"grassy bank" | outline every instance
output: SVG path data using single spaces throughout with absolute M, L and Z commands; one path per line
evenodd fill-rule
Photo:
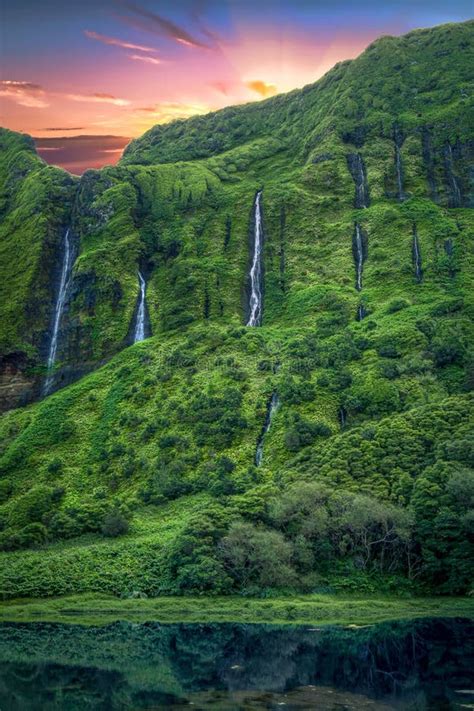
M 0 605 L 0 621 L 23 622 L 52 622 L 88 625 L 106 624 L 121 620 L 136 622 L 158 621 L 166 623 L 229 622 L 283 624 L 368 624 L 397 619 L 411 619 L 423 617 L 474 617 L 474 598 L 415 598 L 405 599 L 377 596 L 370 597 L 319 595 L 310 595 L 265 599 L 250 599 L 231 597 L 195 597 L 122 600 L 109 596 L 90 594 L 40 600 L 22 599 L 5 602 Z

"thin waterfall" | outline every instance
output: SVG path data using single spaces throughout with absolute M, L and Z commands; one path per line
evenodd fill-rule
M 363 303 L 359 303 L 357 310 L 357 321 L 362 321 L 366 316 L 367 315 L 367 311 Z
M 356 264 L 356 287 L 357 291 L 362 291 L 362 276 L 364 257 L 364 253 L 362 236 L 360 226 L 357 222 L 355 225 L 354 251 L 354 255 Z
M 354 206 L 358 209 L 368 207 L 370 202 L 369 194 L 363 159 L 360 153 L 354 154 L 355 153 L 347 155 L 347 160 L 348 166 L 355 184 L 355 195 Z
M 435 163 L 430 130 L 425 125 L 422 129 L 422 150 L 423 160 L 425 165 L 430 195 L 431 199 L 436 202 L 438 199 L 438 194 L 435 171 Z
M 358 162 L 358 179 L 356 188 L 358 196 L 358 200 L 360 203 L 361 207 L 366 208 L 368 205 L 368 201 L 366 193 L 365 178 L 363 162 L 361 155 L 357 154 Z
M 53 326 L 48 356 L 47 365 L 48 374 L 43 387 L 43 394 L 46 395 L 50 392 L 54 382 L 54 377 L 53 370 L 56 360 L 60 326 L 70 282 L 70 277 L 73 264 L 73 252 L 70 237 L 70 230 L 67 228 L 64 238 L 64 251 L 62 267 L 59 287 L 54 314 Z
M 139 289 L 139 297 L 137 315 L 133 343 L 145 340 L 146 303 L 146 283 L 144 278 L 140 271 L 138 271 Z
M 395 158 L 396 170 L 397 182 L 398 200 L 402 203 L 405 199 L 405 195 L 403 189 L 403 175 L 401 154 L 400 147 L 396 141 L 395 146 Z
M 416 226 L 414 223 L 413 228 L 413 260 L 415 272 L 415 277 L 417 282 L 420 283 L 423 277 L 422 270 L 421 255 Z
M 254 327 L 261 325 L 262 315 L 262 258 L 263 236 L 261 206 L 261 199 L 262 191 L 258 191 L 256 195 L 255 202 L 254 239 L 254 250 L 250 272 L 250 283 L 251 291 L 249 303 L 249 318 L 246 325 Z
M 399 202 L 404 201 L 406 197 L 403 188 L 403 169 L 401 153 L 401 148 L 404 139 L 399 127 L 394 125 L 393 134 L 393 139 L 395 147 L 395 167 L 396 171 L 397 193 L 397 198 Z
M 271 396 L 269 403 L 267 407 L 267 411 L 263 429 L 257 444 L 255 459 L 256 466 L 260 466 L 263 459 L 263 451 L 265 435 L 267 434 L 271 426 L 273 417 L 279 406 L 279 399 L 277 393 L 273 392 Z
M 339 421 L 341 429 L 344 429 L 346 425 L 347 419 L 347 412 L 344 406 L 341 406 L 338 413 Z
M 453 163 L 453 153 L 451 144 L 448 142 L 445 147 L 444 155 L 445 159 L 445 169 L 449 187 L 451 191 L 451 195 L 448 201 L 448 206 L 454 208 L 462 206 L 462 198 L 458 180 L 454 172 Z

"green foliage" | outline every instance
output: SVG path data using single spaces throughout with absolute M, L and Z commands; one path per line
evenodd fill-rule
M 472 37 L 472 21 L 375 41 L 356 61 L 339 64 L 315 85 L 268 100 L 154 128 L 131 144 L 117 167 L 85 172 L 80 181 L 37 158 L 30 138 L 0 131 L 0 290 L 0 409 L 7 410 L 0 421 L 0 546 L 5 557 L 0 586 L 6 598 L 21 594 L 50 595 L 103 589 L 114 594 L 260 591 L 272 586 L 311 591 L 324 584 L 347 590 L 388 585 L 458 593 L 472 588 L 472 441 L 474 369 L 472 209 L 469 175 L 471 117 L 466 88 L 471 75 L 464 51 Z M 14 410 L 41 393 L 62 236 L 69 226 L 77 252 L 58 354 L 58 382 L 70 385 L 39 402 Z M 264 315 L 261 329 L 245 328 L 252 208 L 257 190 L 262 189 L 264 240 Z M 147 277 L 147 305 L 152 337 L 130 346 L 140 269 Z M 372 202 L 366 210 L 354 210 L 354 182 L 346 160 L 355 152 L 363 157 Z M 355 221 L 361 225 L 366 253 L 361 294 L 356 289 L 352 243 Z M 401 130 L 405 201 L 396 200 L 393 134 L 395 124 Z M 463 205 L 453 208 L 444 153 L 449 140 Z M 421 251 L 423 280 L 414 278 L 413 233 Z M 274 393 L 279 403 L 268 422 L 268 403 Z M 258 467 L 257 446 L 264 450 Z

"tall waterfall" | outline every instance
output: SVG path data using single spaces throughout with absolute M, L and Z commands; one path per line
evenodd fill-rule
M 425 125 L 422 129 L 422 155 L 426 170 L 428 183 L 430 188 L 430 198 L 437 203 L 438 198 L 438 194 L 435 170 L 435 163 L 430 131 Z
M 422 269 L 421 256 L 416 225 L 413 225 L 413 260 L 415 272 L 415 277 L 417 282 L 422 282 Z
M 357 291 L 362 291 L 362 276 L 364 257 L 364 253 L 362 236 L 360 226 L 357 222 L 355 226 L 354 253 L 356 265 L 356 287 Z
M 396 141 L 395 143 L 395 159 L 396 169 L 398 200 L 401 202 L 405 200 L 405 195 L 403 189 L 403 174 L 401 154 L 400 147 Z
M 67 229 L 64 238 L 64 251 L 60 282 L 55 307 L 53 325 L 47 363 L 48 374 L 43 387 L 43 394 L 46 395 L 50 392 L 54 382 L 53 368 L 56 361 L 59 333 L 60 326 L 66 300 L 67 293 L 70 282 L 70 278 L 73 262 L 73 253 L 72 246 L 69 234 L 71 230 Z
M 277 393 L 274 392 L 267 407 L 267 411 L 264 426 L 257 444 L 255 459 L 256 466 L 260 466 L 263 459 L 264 438 L 270 428 L 273 417 L 279 406 L 279 399 Z
M 451 144 L 448 142 L 445 147 L 444 158 L 445 156 L 445 168 L 451 195 L 448 201 L 449 207 L 462 207 L 462 198 L 458 180 L 454 172 L 453 163 L 453 153 Z
M 393 139 L 395 147 L 395 167 L 396 171 L 397 193 L 397 197 L 400 202 L 404 201 L 406 197 L 403 188 L 403 169 L 401 153 L 401 149 L 404 139 L 404 137 L 399 126 L 395 125 L 393 129 Z
M 254 327 L 261 325 L 262 315 L 262 258 L 263 236 L 261 206 L 261 199 L 262 191 L 258 191 L 255 200 L 254 237 L 254 250 L 250 272 L 250 285 L 251 291 L 249 303 L 249 318 L 246 325 Z
M 358 209 L 368 207 L 370 202 L 368 186 L 366 176 L 363 159 L 360 153 L 352 153 L 347 155 L 347 164 L 355 184 L 355 195 L 354 206 Z
M 366 189 L 365 180 L 364 167 L 362 157 L 360 154 L 357 154 L 358 162 L 358 177 L 356 189 L 357 191 L 357 196 L 360 203 L 360 206 L 364 208 L 368 207 L 368 197 Z
M 138 271 L 139 289 L 139 297 L 135 329 L 133 343 L 145 340 L 146 301 L 145 300 L 146 296 L 146 283 L 144 278 L 140 271 Z

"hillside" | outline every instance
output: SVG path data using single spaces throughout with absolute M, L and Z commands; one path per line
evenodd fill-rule
M 0 407 L 0 468 L 0 589 L 4 597 L 102 591 L 125 596 L 205 591 L 254 593 L 270 588 L 307 590 L 427 589 L 446 594 L 471 590 L 473 563 L 474 442 L 473 438 L 474 330 L 474 148 L 472 99 L 473 21 L 379 39 L 356 60 L 338 65 L 314 85 L 269 100 L 156 127 L 131 143 L 117 167 L 88 171 L 79 179 L 40 161 L 29 138 L 1 129 L 0 270 Z M 262 240 L 260 291 L 263 305 L 261 325 L 248 326 L 258 233 Z M 145 340 L 134 343 L 140 321 Z

